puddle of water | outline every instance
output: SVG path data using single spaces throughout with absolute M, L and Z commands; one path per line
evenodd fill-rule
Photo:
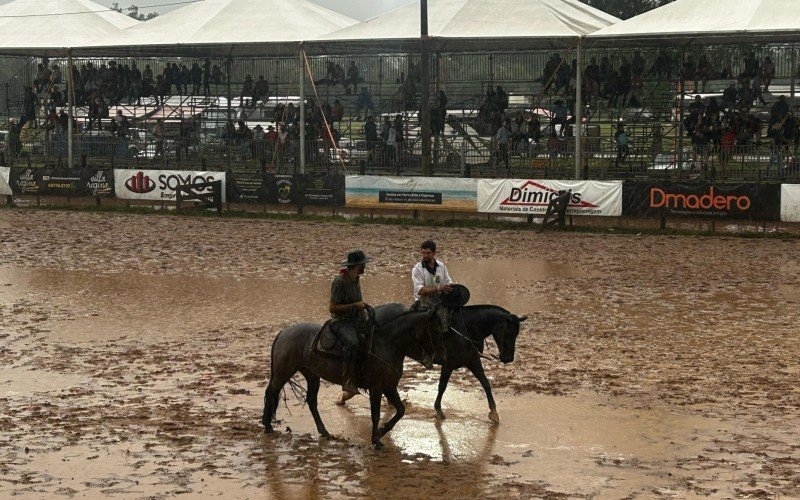
M 617 498 L 636 492 L 647 492 L 661 484 L 666 487 L 675 483 L 666 473 L 681 474 L 680 470 L 664 469 L 662 464 L 675 462 L 678 458 L 699 454 L 710 439 L 730 424 L 702 417 L 675 414 L 660 410 L 624 410 L 610 407 L 611 401 L 589 393 L 576 397 L 560 397 L 534 394 L 512 395 L 500 393 L 496 395 L 501 421 L 501 425 L 493 425 L 488 419 L 485 399 L 480 391 L 467 392 L 451 386 L 446 394 L 444 404 L 448 418 L 442 422 L 434 419 L 435 386 L 422 386 L 402 394 L 407 404 L 407 414 L 383 442 L 408 457 L 424 456 L 451 464 L 478 464 L 486 469 L 499 467 L 505 474 L 544 481 L 554 490 L 577 494 L 595 495 L 610 487 Z M 333 404 L 339 388 L 323 385 L 320 395 L 320 412 L 329 431 L 354 441 L 368 442 L 371 427 L 367 397 L 356 398 L 344 409 Z M 293 433 L 316 433 L 310 413 L 305 407 L 290 406 L 291 415 L 282 407 L 278 415 L 282 422 L 275 429 L 291 428 Z M 384 405 L 382 422 L 390 417 L 394 410 Z

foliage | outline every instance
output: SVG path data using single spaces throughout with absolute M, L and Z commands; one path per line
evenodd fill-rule
M 158 12 L 150 12 L 145 14 L 139 12 L 139 7 L 136 5 L 131 5 L 123 10 L 116 1 L 111 7 L 111 9 L 122 14 L 124 10 L 127 11 L 127 15 L 132 18 L 141 21 L 146 21 L 154 18 L 158 16 Z
M 584 3 L 624 20 L 669 3 L 675 0 L 580 0 Z

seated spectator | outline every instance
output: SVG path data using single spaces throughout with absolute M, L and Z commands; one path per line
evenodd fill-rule
M 341 122 L 343 119 L 345 111 L 344 108 L 339 99 L 336 99 L 330 113 L 331 121 L 332 123 Z
M 254 83 L 251 75 L 246 75 L 243 83 L 241 92 L 240 97 L 241 107 L 250 107 L 251 97 L 254 93 Z M 247 99 L 244 98 L 247 97 Z
M 359 69 L 355 62 L 356 61 L 351 61 L 348 67 L 347 72 L 347 76 L 343 83 L 345 88 L 345 93 L 350 96 L 351 92 L 348 86 L 352 85 L 353 87 L 352 93 L 355 93 L 357 86 L 363 81 L 359 75 Z
M 736 83 L 733 81 L 731 81 L 728 87 L 724 90 L 722 98 L 723 102 L 723 106 L 728 109 L 733 109 L 736 105 L 738 98 L 738 92 L 736 88 Z
M 253 102 L 255 103 L 260 100 L 265 100 L 269 98 L 270 91 L 269 90 L 269 85 L 263 75 L 260 75 L 254 86 Z

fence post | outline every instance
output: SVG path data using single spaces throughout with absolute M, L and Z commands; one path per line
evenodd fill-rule
M 790 71 L 791 78 L 790 89 L 790 97 L 793 98 L 795 97 L 796 83 L 797 68 L 796 57 L 796 46 L 793 46 L 791 50 L 791 55 L 790 62 L 791 66 Z
M 460 167 L 462 177 L 468 177 L 470 176 L 466 166 L 466 155 L 467 151 L 466 138 L 462 138 L 461 146 L 461 150 Z

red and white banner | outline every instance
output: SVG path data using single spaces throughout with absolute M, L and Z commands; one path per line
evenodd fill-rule
M 8 196 L 13 194 L 12 190 L 10 186 L 10 167 L 0 167 L 0 195 Z
M 567 215 L 620 216 L 622 212 L 622 181 L 577 181 L 506 179 L 482 179 L 477 182 L 478 212 L 495 213 L 503 213 L 517 215 L 544 215 L 551 200 L 562 192 L 571 190 L 571 198 L 568 206 Z
M 209 172 L 187 171 L 114 169 L 115 194 L 117 198 L 135 200 L 147 200 L 170 201 L 176 199 L 176 186 L 222 180 L 222 201 L 225 202 L 226 187 L 225 182 L 226 176 L 224 172 Z M 201 193 L 211 193 L 211 188 L 195 191 Z

